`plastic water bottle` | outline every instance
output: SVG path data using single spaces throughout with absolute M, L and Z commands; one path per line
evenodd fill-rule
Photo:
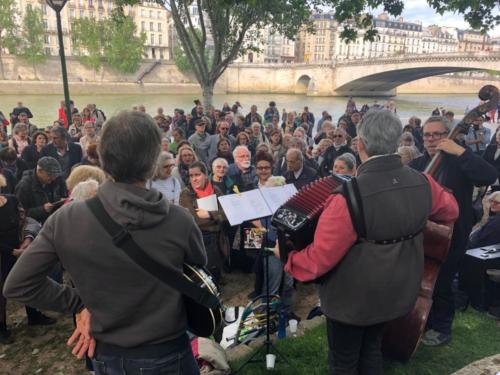
M 278 330 L 278 339 L 282 339 L 286 338 L 286 313 L 284 309 L 282 308 L 279 313 Z

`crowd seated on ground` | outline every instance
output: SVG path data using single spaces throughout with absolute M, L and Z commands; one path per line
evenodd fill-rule
M 243 226 L 270 228 L 270 219 L 266 218 L 231 228 L 219 203 L 216 210 L 210 211 L 198 207 L 199 200 L 214 194 L 218 197 L 265 187 L 278 176 L 287 184 L 293 184 L 298 190 L 319 179 L 333 174 L 355 176 L 361 163 L 358 147 L 357 127 L 370 107 L 366 104 L 360 112 L 351 97 L 344 113 L 323 112 L 317 121 L 307 106 L 299 113 L 289 109 L 280 113 L 274 101 L 261 114 L 256 105 L 250 105 L 248 114 L 242 113 L 241 104 L 207 109 L 198 101 L 194 108 L 176 109 L 169 117 L 162 108 L 149 112 L 160 133 L 161 151 L 145 188 L 156 190 L 169 204 L 186 207 L 201 232 L 208 259 L 208 268 L 217 282 L 224 286 L 224 273 L 238 266 L 235 260 L 244 246 Z M 14 122 L 0 129 L 0 210 L 8 201 L 22 208 L 29 220 L 42 225 L 63 205 L 95 196 L 97 189 L 110 177 L 103 172 L 97 149 L 107 122 L 103 111 L 94 104 L 89 104 L 80 112 L 72 104 L 72 114 L 66 114 L 63 105 L 51 125 L 35 127 L 36 115 L 19 102 L 9 118 Z M 500 192 L 498 176 L 500 172 L 500 132 L 498 128 L 490 136 L 484 129 L 482 121 L 478 121 L 464 140 L 464 148 L 496 169 L 496 181 L 487 189 L 495 192 L 488 198 L 491 205 L 491 216 L 485 224 L 474 230 L 470 237 L 470 246 L 477 247 L 500 242 Z M 429 141 L 443 137 L 447 131 L 424 132 L 421 119 L 412 116 L 402 132 L 397 153 L 404 165 L 415 166 L 421 158 L 429 157 Z M 283 270 L 283 263 L 275 257 L 269 266 L 273 293 L 282 294 L 289 317 L 298 318 L 293 311 L 293 278 Z M 257 276 L 254 295 L 263 292 L 263 269 L 262 254 L 245 259 L 246 270 L 251 269 Z M 2 283 L 19 255 L 15 250 L 21 244 L 13 243 L 7 250 L 2 249 Z M 55 323 L 39 311 L 26 307 L 29 325 Z M 5 315 L 5 298 L 0 303 L 3 307 L 0 325 L 0 343 L 10 341 Z M 1 214 L 1 227 L 19 213 L 12 208 L 8 216 Z M 275 233 L 271 229 L 267 245 L 274 247 Z M 372 110 L 396 110 L 392 103 L 389 109 L 373 106 Z M 145 106 L 139 104 L 133 111 L 146 112 Z M 438 123 L 442 117 L 433 117 Z M 69 116 L 73 123 L 68 126 Z

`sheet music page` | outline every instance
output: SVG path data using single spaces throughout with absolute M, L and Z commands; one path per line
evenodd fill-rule
M 293 184 L 288 184 L 283 186 L 269 187 L 262 187 L 260 190 L 272 214 L 274 214 L 278 208 L 286 202 L 292 196 L 297 193 L 297 190 Z
M 198 208 L 203 209 L 207 211 L 217 211 L 218 209 L 217 200 L 217 196 L 214 194 L 211 195 L 203 198 L 197 199 L 197 204 Z
M 239 194 L 234 194 L 222 196 L 218 198 L 221 205 L 231 226 L 241 224 L 242 222 L 271 215 L 271 213 L 259 189 L 255 189 Z

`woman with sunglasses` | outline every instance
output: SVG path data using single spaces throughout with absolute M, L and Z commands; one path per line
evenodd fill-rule
M 179 204 L 179 199 L 181 191 L 181 183 L 176 177 L 172 176 L 172 171 L 175 166 L 175 160 L 171 154 L 166 152 L 161 152 L 158 158 L 153 179 L 152 179 L 150 187 L 155 189 L 162 193 L 162 196 L 171 203 L 175 204 Z

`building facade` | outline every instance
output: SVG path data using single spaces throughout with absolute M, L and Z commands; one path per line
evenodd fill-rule
M 170 59 L 169 38 L 169 30 L 170 14 L 165 8 L 153 2 L 144 2 L 133 7 L 128 6 L 124 12 L 133 18 L 136 25 L 137 36 L 142 32 L 146 33 L 144 57 L 152 59 Z M 69 0 L 61 12 L 61 20 L 65 51 L 66 56 L 78 55 L 79 51 L 73 44 L 70 36 L 71 24 L 74 19 L 88 18 L 102 20 L 109 18 L 115 6 L 113 0 Z M 44 1 L 30 0 L 16 0 L 16 6 L 20 13 L 19 22 L 20 26 L 28 7 L 36 8 L 41 10 L 45 29 L 44 38 L 44 48 L 47 55 L 59 55 L 59 46 L 57 34 L 56 13 Z
M 459 48 L 458 37 L 458 30 L 454 28 L 444 27 L 440 27 L 436 25 L 432 25 L 424 29 L 422 39 L 422 53 L 428 54 L 437 53 L 451 53 L 458 52 Z
M 461 30 L 458 32 L 459 48 L 459 52 L 469 52 L 488 51 L 490 48 L 490 37 L 486 34 L 482 34 L 478 31 L 472 30 Z

